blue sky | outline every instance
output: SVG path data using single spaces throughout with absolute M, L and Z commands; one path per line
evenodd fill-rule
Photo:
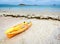
M 16 5 L 21 3 L 33 5 L 33 4 L 40 5 L 44 5 L 55 4 L 59 4 L 60 6 L 60 0 L 0 0 L 0 4 L 15 4 Z

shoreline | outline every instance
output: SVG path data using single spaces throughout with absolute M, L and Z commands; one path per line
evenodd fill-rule
M 39 7 L 31 6 L 32 7 L 28 6 L 26 7 L 22 6 L 20 7 L 16 7 L 18 8 L 13 7 L 9 8 L 11 7 L 6 7 L 2 8 L 1 6 L 0 11 L 0 34 L 1 32 L 0 37 L 0 44 L 60 44 L 60 7 L 59 9 L 60 5 L 58 8 L 56 6 L 52 7 L 52 5 L 50 9 L 50 7 L 38 6 Z M 21 22 L 25 22 L 23 21 L 30 22 L 31 21 L 32 22 L 32 26 L 27 30 L 23 32 L 22 33 L 17 35 L 10 39 L 8 38 L 4 32 L 10 28 L 17 25 L 18 24 L 23 23 Z
M 18 18 L 22 18 L 33 19 L 37 19 L 41 20 L 39 19 L 44 20 L 50 20 L 48 19 L 53 20 L 60 21 L 60 16 L 54 17 L 56 16 L 52 17 L 54 16 L 39 16 L 31 15 L 33 16 L 29 15 L 25 16 L 26 15 L 10 15 L 2 14 L 4 15 L 0 15 L 0 17 L 7 17 Z

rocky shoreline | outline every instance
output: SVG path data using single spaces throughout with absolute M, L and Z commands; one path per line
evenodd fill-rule
M 55 17 L 57 16 L 52 17 L 54 16 L 41 16 L 29 15 L 10 15 L 2 14 L 4 15 L 0 15 L 0 17 L 10 17 L 17 18 L 21 17 L 29 19 L 42 19 L 43 21 L 43 19 L 47 20 L 52 19 L 50 20 L 55 20 L 60 21 L 60 16 Z

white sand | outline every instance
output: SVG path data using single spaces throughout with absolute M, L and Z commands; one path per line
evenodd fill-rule
M 25 19 L 15 18 L 1 17 L 0 18 L 0 44 L 60 44 L 60 22 L 58 21 L 48 20 L 44 20 L 30 19 Z M 24 21 L 31 21 L 32 23 L 31 29 L 30 27 L 27 31 L 26 31 L 10 39 L 8 39 L 4 33 L 4 31 L 13 26 L 22 22 Z
M 4 10 L 0 11 L 0 15 L 4 15 L 2 14 L 9 15 L 22 15 L 27 16 L 28 15 L 32 16 L 33 15 L 37 16 L 48 17 L 49 16 L 54 18 L 58 18 L 58 15 L 60 20 L 60 12 L 56 11 L 50 11 L 46 10 L 42 11 L 35 11 L 31 10 L 27 11 L 26 9 L 25 11 L 19 10 L 21 11 L 17 10 L 19 11 L 9 10 L 2 11 Z

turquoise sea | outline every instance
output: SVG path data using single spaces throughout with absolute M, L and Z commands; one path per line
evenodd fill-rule
M 34 5 L 26 6 L 28 5 L 24 6 L 14 5 L 0 5 L 0 10 L 16 10 L 14 11 L 22 10 L 26 10 L 24 11 L 28 10 L 37 11 L 42 11 L 46 10 L 51 11 L 57 11 L 58 12 L 59 11 L 60 13 L 60 5 L 55 5 L 57 6 L 53 5 L 55 6 L 49 5 L 40 5 L 38 6 Z

